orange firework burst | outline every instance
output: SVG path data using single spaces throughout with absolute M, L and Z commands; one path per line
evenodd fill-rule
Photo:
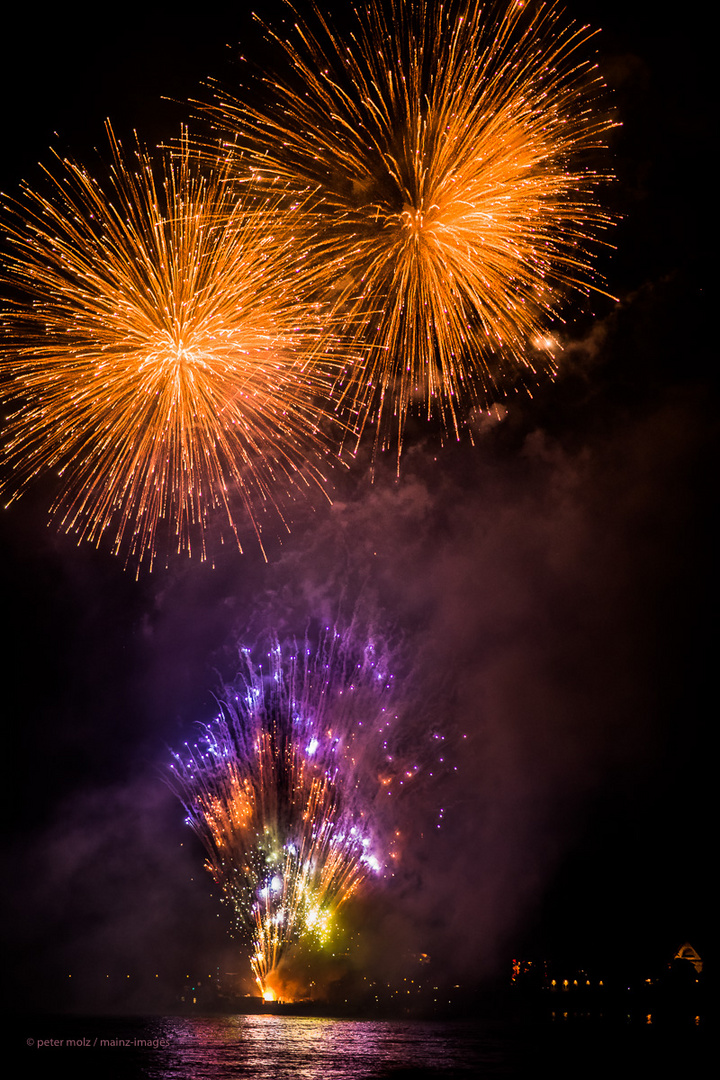
M 335 315 L 351 326 L 367 348 L 336 379 L 335 397 L 353 409 L 359 434 L 367 423 L 376 424 L 376 442 L 385 446 L 397 435 L 399 454 L 405 421 L 412 407 L 440 416 L 446 429 L 458 435 L 473 408 L 486 409 L 518 384 L 532 385 L 540 371 L 555 371 L 550 329 L 569 293 L 594 289 L 590 252 L 611 220 L 596 202 L 596 188 L 608 178 L 590 164 L 612 123 L 596 106 L 604 87 L 592 63 L 582 56 L 591 31 L 562 24 L 553 1 L 519 2 L 492 11 L 480 0 L 372 0 L 356 15 L 357 31 L 345 42 L 317 10 L 314 28 L 296 20 L 286 39 L 268 30 L 290 64 L 287 77 L 264 78 L 265 104 L 250 107 L 219 90 L 207 111 L 244 153 L 262 157 L 263 168 L 312 198 L 325 226 L 312 254 L 328 267 L 326 289 L 333 295 Z
M 206 530 L 217 509 L 237 541 L 240 522 L 248 517 L 260 539 L 263 511 L 268 504 L 282 514 L 281 499 L 299 487 L 323 486 L 322 459 L 326 450 L 316 396 L 327 389 L 327 369 L 334 361 L 315 309 L 302 298 L 305 270 L 293 236 L 303 220 L 303 207 L 269 191 L 259 198 L 231 191 L 220 163 L 212 175 L 199 175 L 184 139 L 177 155 L 165 155 L 159 169 L 141 148 L 127 156 L 109 131 L 113 162 L 108 184 L 102 184 L 79 165 L 64 160 L 46 195 L 26 189 L 23 203 L 6 214 L 12 250 L 2 277 L 17 297 L 4 310 L 0 375 L 16 405 L 6 427 L 3 458 L 11 470 L 4 484 L 15 498 L 35 475 L 52 467 L 65 481 L 53 509 L 64 530 L 97 543 L 104 534 L 137 565 L 156 556 L 161 522 L 179 551 L 198 545 L 204 557 Z

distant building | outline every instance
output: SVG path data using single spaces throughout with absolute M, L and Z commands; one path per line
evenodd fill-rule
M 702 960 L 697 952 L 689 943 L 685 943 L 674 956 L 673 960 L 686 960 L 690 962 L 698 974 L 702 973 L 703 964 Z

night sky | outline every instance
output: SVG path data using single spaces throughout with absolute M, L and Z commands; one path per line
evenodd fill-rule
M 622 218 L 613 236 L 618 248 L 599 267 L 618 303 L 602 297 L 569 308 L 559 377 L 479 431 L 474 444 L 441 441 L 431 424 L 411 423 L 399 480 L 392 455 L 381 459 L 370 482 L 367 453 L 334 475 L 335 504 L 297 507 L 292 535 L 268 543 L 268 564 L 251 544 L 245 554 L 219 547 L 213 566 L 179 557 L 138 579 L 105 549 L 80 546 L 46 526 L 54 480 L 49 476 L 0 516 L 6 768 L 4 932 L 8 943 L 7 985 L 12 1002 L 31 1008 L 137 1010 L 163 1005 L 188 972 L 245 970 L 244 951 L 227 937 L 229 922 L 177 801 L 159 778 L 170 751 L 215 715 L 214 691 L 237 671 L 236 647 L 268 625 L 302 635 L 309 618 L 331 623 L 360 601 L 401 645 L 403 671 L 420 671 L 406 699 L 418 703 L 419 744 L 433 715 L 447 731 L 459 770 L 427 791 L 427 821 L 443 809 L 442 830 L 425 831 L 421 814 L 396 881 L 352 912 L 368 972 L 395 977 L 421 951 L 464 986 L 508 975 L 512 956 L 529 956 L 605 972 L 656 971 L 687 940 L 704 956 L 709 930 L 708 896 L 710 765 L 707 732 L 712 715 L 714 551 L 710 539 L 716 402 L 703 260 L 713 224 L 707 220 L 707 96 L 698 29 L 650 3 L 573 1 L 571 15 L 602 27 L 598 57 L 623 126 L 611 137 L 616 183 L 606 201 Z M 108 116 L 122 139 L 135 129 L 149 145 L 173 138 L 207 75 L 234 86 L 237 52 L 262 58 L 255 31 L 237 4 L 213 4 L 186 20 L 164 5 L 129 3 L 110 27 L 83 4 L 43 14 L 24 4 L 2 48 L 2 192 L 13 196 L 22 177 L 32 182 L 51 145 L 91 166 Z M 98 991 L 98 971 L 111 976 Z

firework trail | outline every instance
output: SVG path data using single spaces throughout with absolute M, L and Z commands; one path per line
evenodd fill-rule
M 79 165 L 63 160 L 45 195 L 26 189 L 23 203 L 6 209 L 6 228 L 12 249 L 2 277 L 16 298 L 4 306 L 0 378 L 15 406 L 5 428 L 5 487 L 14 499 L 38 473 L 53 469 L 63 476 L 63 486 L 53 509 L 62 529 L 95 543 L 108 533 L 115 551 L 126 550 L 128 561 L 154 560 L 161 522 L 177 550 L 199 549 L 205 558 L 207 524 L 219 517 L 240 545 L 238 525 L 250 521 L 259 539 L 267 506 L 282 514 L 282 500 L 300 489 L 322 488 L 326 449 L 319 392 L 327 399 L 326 367 L 334 362 L 326 334 L 321 344 L 319 315 L 303 296 L 304 269 L 294 234 L 302 226 L 303 207 L 275 192 L 259 197 L 230 190 L 220 161 L 212 174 L 197 171 L 185 137 L 178 151 L 155 165 L 141 148 L 127 155 L 109 130 L 113 161 L 108 183 L 101 183 Z
M 301 22 L 290 7 L 293 24 L 286 37 L 265 28 L 289 64 L 287 76 L 263 78 L 264 103 L 248 106 L 220 89 L 206 110 L 239 153 L 238 172 L 251 160 L 313 198 L 325 228 L 314 244 L 314 257 L 327 268 L 326 289 L 334 295 L 335 314 L 366 346 L 336 381 L 335 395 L 350 408 L 359 435 L 367 423 L 376 424 L 376 447 L 397 438 L 399 455 L 408 412 L 415 408 L 441 418 L 446 431 L 458 435 L 472 409 L 486 409 L 520 383 L 531 387 L 541 371 L 555 371 L 555 344 L 549 332 L 569 294 L 595 289 L 591 254 L 611 220 L 596 202 L 596 189 L 609 178 L 591 166 L 612 123 L 597 107 L 605 89 L 592 63 L 583 56 L 591 31 L 562 23 L 553 0 L 492 7 L 479 0 L 372 0 L 355 14 L 356 30 L 346 41 L 316 8 L 314 24 Z
M 252 939 L 251 967 L 262 993 L 270 993 L 279 961 L 293 943 L 325 942 L 333 932 L 336 912 L 369 874 L 386 874 L 396 858 L 396 831 L 383 832 L 382 823 L 389 819 L 385 804 L 421 772 L 398 747 L 397 716 L 393 707 L 392 679 L 383 653 L 369 642 L 360 648 L 350 632 L 327 632 L 317 649 L 272 641 L 266 671 L 253 665 L 248 651 L 241 653 L 245 669 L 235 687 L 226 689 L 218 718 L 205 728 L 201 743 L 174 756 L 169 783 L 186 807 L 188 822 L 206 846 L 207 867 L 233 910 L 237 932 Z

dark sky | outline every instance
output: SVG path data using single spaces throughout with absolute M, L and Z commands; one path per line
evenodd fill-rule
M 392 461 L 381 461 L 371 485 L 365 460 L 337 478 L 335 506 L 299 511 L 292 535 L 268 553 L 219 551 L 215 568 L 180 558 L 137 581 L 111 553 L 75 544 L 47 528 L 48 480 L 0 516 L 0 563 L 6 631 L 3 655 L 7 763 L 6 930 L 12 997 L 32 1007 L 148 1007 L 151 976 L 173 989 L 183 972 L 242 962 L 226 936 L 227 921 L 178 806 L 157 775 L 169 751 L 211 717 L 218 676 L 232 677 L 237 636 L 269 622 L 301 633 L 307 618 L 332 619 L 361 594 L 417 661 L 422 677 L 406 694 L 418 707 L 419 745 L 434 709 L 457 740 L 458 773 L 428 794 L 428 813 L 443 804 L 443 830 L 408 842 L 401 880 L 376 905 L 367 970 L 388 971 L 415 950 L 446 958 L 447 971 L 468 982 L 494 973 L 519 953 L 598 967 L 659 966 L 687 939 L 703 954 L 709 929 L 707 885 L 710 766 L 707 731 L 712 713 L 714 551 L 710 544 L 715 408 L 705 273 L 707 86 L 696 32 L 654 5 L 574 1 L 572 15 L 602 27 L 599 58 L 623 125 L 612 138 L 618 181 L 607 200 L 623 218 L 616 231 L 617 252 L 602 267 L 617 304 L 601 298 L 570 311 L 559 377 L 468 444 L 440 446 L 432 430 L 413 425 L 399 482 Z M 3 46 L 3 192 L 11 195 L 53 145 L 89 162 L 108 115 L 122 137 L 136 128 L 147 143 L 172 138 L 203 78 L 213 74 L 233 84 L 232 42 L 259 56 L 250 23 L 235 4 L 213 4 L 208 18 L 176 19 L 165 5 L 128 5 L 110 27 L 80 4 L 43 16 L 26 4 Z M 100 968 L 112 977 L 98 998 L 95 985 Z

